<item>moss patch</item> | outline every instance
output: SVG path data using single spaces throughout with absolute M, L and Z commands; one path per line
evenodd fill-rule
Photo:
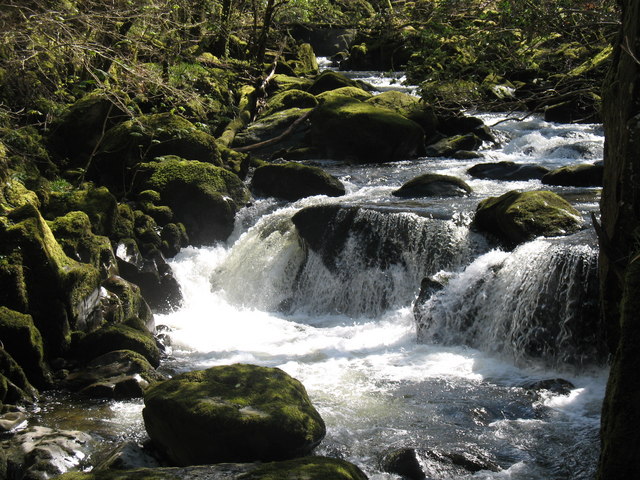
M 269 463 L 261 466 L 247 474 L 241 476 L 238 480 L 273 480 L 292 479 L 317 480 L 367 480 L 366 475 L 356 466 L 346 461 L 332 458 L 311 456 L 298 459 L 280 462 Z
M 154 444 L 178 465 L 258 460 L 269 461 L 290 458 L 307 453 L 318 444 L 325 434 L 324 422 L 311 404 L 302 384 L 279 369 L 238 364 L 182 374 L 150 388 L 145 394 L 145 407 L 143 414 L 147 430 Z

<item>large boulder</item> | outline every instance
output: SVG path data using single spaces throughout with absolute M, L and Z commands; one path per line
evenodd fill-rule
M 236 211 L 248 202 L 250 195 L 244 184 L 237 176 L 226 170 L 207 163 L 187 160 L 169 155 L 153 161 L 139 165 L 137 191 L 152 190 L 159 192 L 163 204 L 169 206 L 173 212 L 175 220 L 183 224 L 191 243 L 195 245 L 210 244 L 225 239 L 232 233 Z
M 404 184 L 398 189 L 391 193 L 393 196 L 411 198 L 418 197 L 433 197 L 431 196 L 445 197 L 462 196 L 470 194 L 472 190 L 470 186 L 460 179 L 456 177 L 431 173 L 427 173 L 412 179 Z
M 61 355 L 68 347 L 70 330 L 84 328 L 99 302 L 100 284 L 100 273 L 95 267 L 69 258 L 55 238 L 50 228 L 36 207 L 29 203 L 11 211 L 7 217 L 0 217 L 0 254 L 5 259 L 0 265 L 0 303 L 13 310 L 31 315 L 43 338 L 46 355 L 51 356 Z
M 293 162 L 282 164 L 265 165 L 256 169 L 251 184 L 252 191 L 259 195 L 276 197 L 291 201 L 315 195 L 340 196 L 345 194 L 344 185 L 335 177 L 328 174 L 318 167 L 304 165 Z
M 511 191 L 499 197 L 491 197 L 481 202 L 477 208 L 473 223 L 475 227 L 493 235 L 510 247 L 539 236 L 558 236 L 573 233 L 580 229 L 582 222 L 582 218 L 579 212 L 560 196 L 552 192 L 546 191 L 531 191 L 525 192 Z
M 420 125 L 392 111 L 346 97 L 340 97 L 324 103 L 316 108 L 312 115 L 312 145 L 327 157 L 359 163 L 377 163 L 409 159 L 424 153 L 424 133 Z
M 344 87 L 357 87 L 368 91 L 371 87 L 360 81 L 352 80 L 337 72 L 329 70 L 324 72 L 315 79 L 312 85 L 308 88 L 308 92 L 314 95 L 318 95 L 324 92 Z
M 540 165 L 534 164 L 519 164 L 509 161 L 503 161 L 499 162 L 493 162 L 477 164 L 467 170 L 467 172 L 470 176 L 481 179 L 499 180 L 506 181 L 520 181 L 536 179 L 540 179 L 548 173 L 549 169 Z
M 343 460 L 324 457 L 310 456 L 298 459 L 266 463 L 228 463 L 212 465 L 177 468 L 138 468 L 134 470 L 127 470 L 113 469 L 108 471 L 95 469 L 91 472 L 85 473 L 68 473 L 56 478 L 58 480 L 200 480 L 204 479 L 215 480 L 279 480 L 283 479 L 326 480 L 367 480 L 366 475 L 355 465 Z
M 199 130 L 191 123 L 182 117 L 168 113 L 142 116 L 118 125 L 106 133 L 96 157 L 92 161 L 88 173 L 91 178 L 108 187 L 117 194 L 125 194 L 134 176 L 135 168 L 140 162 L 147 162 L 163 155 L 175 155 L 190 160 L 195 160 L 218 166 L 222 165 L 220 153 L 213 137 Z
M 317 105 L 318 101 L 315 96 L 305 91 L 297 89 L 291 89 L 278 93 L 268 100 L 267 106 L 263 112 L 261 112 L 261 116 L 265 117 L 277 112 L 294 108 L 306 109 L 315 107 Z
M 562 186 L 589 187 L 601 187 L 603 184 L 603 175 L 604 167 L 602 163 L 584 164 L 562 167 L 547 173 L 542 178 L 542 183 L 547 185 Z
M 433 109 L 427 106 L 414 96 L 401 92 L 390 90 L 371 97 L 367 102 L 375 106 L 388 109 L 416 122 L 420 125 L 428 136 L 432 135 L 438 127 L 439 121 Z
M 342 87 L 333 90 L 329 90 L 317 95 L 316 97 L 319 103 L 323 103 L 334 99 L 339 96 L 347 97 L 355 99 L 361 101 L 365 101 L 372 98 L 373 94 L 361 88 L 352 86 L 348 86 Z
M 270 461 L 287 459 L 307 454 L 321 441 L 325 434 L 324 422 L 309 400 L 303 385 L 279 369 L 237 364 L 185 373 L 151 387 L 145 394 L 143 416 L 147 432 L 158 449 L 164 453 L 171 462 L 179 466 L 226 462 Z
M 44 350 L 42 338 L 34 324 L 31 316 L 14 311 L 0 305 L 0 344 L 22 368 L 30 383 L 42 389 L 51 384 L 50 374 L 44 359 Z

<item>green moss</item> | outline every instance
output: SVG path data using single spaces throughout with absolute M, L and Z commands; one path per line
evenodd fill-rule
M 337 72 L 328 70 L 319 75 L 308 89 L 308 92 L 314 95 L 318 95 L 324 92 L 344 87 L 356 87 L 366 89 L 366 84 L 351 79 Z
M 325 433 L 324 422 L 311 404 L 302 384 L 279 369 L 238 364 L 185 373 L 151 387 L 144 395 L 145 407 L 143 414 L 148 433 L 156 445 L 163 450 L 179 465 L 190 464 L 262 460 L 275 460 L 292 457 L 306 453 L 318 443 Z
M 394 112 L 366 103 L 344 97 L 339 97 L 316 108 L 312 116 L 312 142 L 314 147 L 322 151 L 329 157 L 355 161 L 361 163 L 373 163 L 407 159 L 422 153 L 424 149 L 424 132 L 419 125 Z
M 318 65 L 316 55 L 311 44 L 305 43 L 299 46 L 297 50 L 297 57 L 295 63 L 296 66 L 295 71 L 298 75 L 304 76 L 309 75 L 314 75 L 318 73 Z
M 49 225 L 56 239 L 63 249 L 67 256 L 81 262 L 90 264 L 99 270 L 104 269 L 105 276 L 111 267 L 115 266 L 115 260 L 109 239 L 104 236 L 94 235 L 92 231 L 92 225 L 88 216 L 85 212 L 75 211 L 69 213 L 50 222 Z
M 318 101 L 322 103 L 329 102 L 333 100 L 339 96 L 347 97 L 361 101 L 365 101 L 370 99 L 374 96 L 372 94 L 358 87 L 348 86 L 346 87 L 342 87 L 331 90 L 326 91 L 317 95 Z
M 0 214 L 5 215 L 12 209 L 28 204 L 30 204 L 37 208 L 40 208 L 40 201 L 36 193 L 27 189 L 21 181 L 15 178 L 11 178 L 0 184 Z
M 90 333 L 80 340 L 77 346 L 77 351 L 80 357 L 86 360 L 90 360 L 109 352 L 117 350 L 130 350 L 138 353 L 145 357 L 153 367 L 159 366 L 160 353 L 153 337 L 149 332 L 143 332 L 123 324 L 104 326 L 94 332 Z
M 320 457 L 311 456 L 293 460 L 265 464 L 250 472 L 239 477 L 238 480 L 278 480 L 294 478 L 308 480 L 366 480 L 366 475 L 356 466 L 346 461 L 332 458 Z
M 595 69 L 600 67 L 605 64 L 609 62 L 613 51 L 612 45 L 608 45 L 599 52 L 599 53 L 592 57 L 588 59 L 583 63 L 569 72 L 568 73 L 569 76 L 578 76 L 583 75 L 588 72 Z
M 153 190 L 146 190 L 138 194 L 138 205 L 141 211 L 153 218 L 153 219 L 158 225 L 163 226 L 171 222 L 173 218 L 173 213 L 169 207 L 165 205 L 160 205 L 161 201 L 161 198 L 159 193 Z
M 23 370 L 8 352 L 4 349 L 0 349 L 0 403 L 8 403 L 13 404 L 26 402 L 29 403 L 36 399 L 38 395 L 36 390 L 29 382 Z
M 83 188 L 70 191 L 56 192 L 52 192 L 45 208 L 45 216 L 51 220 L 65 215 L 70 212 L 77 211 L 81 211 L 88 215 L 91 225 L 92 231 L 97 235 L 103 235 L 108 236 L 112 234 L 114 230 L 118 212 L 116 199 L 106 187 L 96 187 L 89 183 Z
M 269 99 L 266 109 L 261 114 L 261 116 L 267 116 L 279 111 L 286 110 L 292 108 L 312 108 L 318 103 L 315 97 L 309 93 L 298 89 L 291 89 L 277 94 Z
M 580 213 L 567 202 L 556 194 L 548 191 L 537 191 L 523 192 L 511 191 L 499 197 L 491 197 L 481 202 L 478 206 L 474 220 L 474 225 L 497 236 L 511 246 L 538 236 L 557 236 L 572 233 L 578 230 L 583 222 Z
M 275 85 L 276 91 L 281 91 L 293 89 L 306 90 L 312 85 L 313 81 L 309 79 L 305 78 L 298 77 L 294 77 L 281 74 L 276 74 L 273 78 L 273 82 Z
M 49 385 L 48 370 L 44 362 L 44 353 L 43 340 L 30 315 L 25 315 L 0 305 L 0 340 L 7 351 L 23 369 L 30 382 L 40 388 L 44 388 Z

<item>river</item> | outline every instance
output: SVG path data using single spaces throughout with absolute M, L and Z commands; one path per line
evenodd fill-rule
M 599 449 L 598 430 L 607 372 L 594 358 L 588 346 L 572 340 L 570 325 L 577 310 L 593 299 L 598 250 L 588 215 L 598 210 L 599 189 L 553 187 L 585 216 L 585 230 L 566 239 L 537 239 L 507 253 L 468 228 L 478 201 L 513 190 L 543 189 L 540 181 L 505 182 L 470 178 L 465 171 L 478 162 L 508 160 L 554 167 L 602 160 L 603 132 L 600 125 L 560 125 L 533 118 L 500 122 L 493 128 L 500 146 L 485 145 L 482 160 L 422 159 L 379 165 L 352 166 L 320 159 L 314 162 L 342 180 L 348 193 L 341 198 L 313 197 L 290 203 L 258 198 L 238 214 L 235 232 L 225 245 L 185 249 L 170 261 L 184 294 L 184 306 L 155 320 L 171 337 L 171 353 L 160 368 L 167 374 L 237 362 L 279 367 L 301 381 L 327 424 L 327 435 L 315 453 L 343 458 L 360 466 L 371 479 L 399 479 L 397 475 L 383 472 L 379 461 L 392 450 L 416 448 L 424 471 L 439 479 L 587 480 L 593 477 Z M 357 219 L 379 238 L 402 239 L 402 255 L 382 263 L 367 238 L 354 235 L 329 269 L 320 256 L 303 248 L 290 218 L 303 207 L 321 204 L 361 207 Z M 54 396 L 43 410 L 42 423 L 65 428 L 82 416 L 82 428 L 100 433 L 109 445 L 125 439 L 145 439 L 140 402 L 86 402 L 75 407 Z M 450 199 L 399 199 L 390 194 L 404 182 L 426 171 L 462 177 L 474 190 L 469 197 Z M 413 308 L 423 276 L 447 278 L 446 287 L 420 307 L 417 322 Z M 495 468 L 472 473 L 437 459 L 437 453 L 463 453 Z M 527 348 L 543 316 L 559 326 L 544 350 Z M 574 384 L 568 395 L 524 388 L 529 383 L 559 377 Z M 495 114 L 481 114 L 488 125 L 506 118 Z

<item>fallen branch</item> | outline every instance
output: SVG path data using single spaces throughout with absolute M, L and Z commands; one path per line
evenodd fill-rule
M 240 152 L 246 152 L 269 146 L 270 146 L 279 142 L 293 133 L 301 123 L 305 121 L 315 109 L 312 109 L 294 121 L 283 133 L 276 137 L 260 142 L 251 145 L 239 147 L 233 149 Z

